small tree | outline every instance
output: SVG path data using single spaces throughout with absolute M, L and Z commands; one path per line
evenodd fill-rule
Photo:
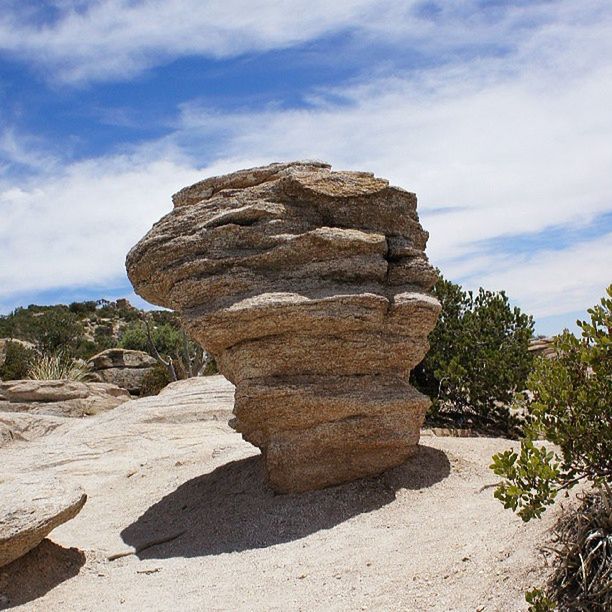
M 120 346 L 127 349 L 140 350 L 148 353 L 157 360 L 160 365 L 164 367 L 171 381 L 195 376 L 203 372 L 212 374 L 210 367 L 210 357 L 201 347 L 189 339 L 184 331 L 178 325 L 177 321 L 156 323 L 153 314 L 142 315 L 142 320 L 127 327 L 120 338 Z
M 36 343 L 42 352 L 51 354 L 61 350 L 71 355 L 83 333 L 83 328 L 76 315 L 70 311 L 65 307 L 58 307 L 42 313 L 37 317 L 33 321 L 32 327 L 28 335 L 28 339 Z
M 580 339 L 567 331 L 555 339 L 556 359 L 538 359 L 527 383 L 532 397 L 527 403 L 529 417 L 519 453 L 509 450 L 493 456 L 492 471 L 505 479 L 495 491 L 495 496 L 508 508 L 513 510 L 525 521 L 539 517 L 554 501 L 559 492 L 585 481 L 593 486 L 593 493 L 587 496 L 577 514 L 559 528 L 561 580 L 556 581 L 555 597 L 558 601 L 575 609 L 612 609 L 612 490 L 612 284 L 600 304 L 589 310 L 590 321 L 577 321 L 582 333 Z M 558 446 L 559 453 L 536 443 L 542 437 Z
M 4 361 L 0 367 L 0 380 L 14 380 L 26 378 L 32 362 L 36 355 L 36 351 L 26 346 L 19 342 L 8 342 L 6 343 Z
M 607 289 L 608 297 L 601 300 L 601 304 L 589 310 L 591 322 L 577 321 L 583 335 L 579 339 L 567 330 L 555 339 L 556 359 L 539 358 L 528 380 L 528 388 L 534 398 L 527 403 L 529 422 L 525 429 L 520 452 L 508 451 L 493 456 L 493 471 L 506 479 L 497 489 L 496 495 L 507 507 L 515 511 L 526 521 L 540 516 L 547 506 L 553 503 L 558 491 L 572 487 L 581 480 L 587 480 L 597 486 L 606 485 L 612 476 L 612 285 Z M 559 447 L 561 455 L 534 444 L 538 438 L 545 438 Z
M 433 416 L 448 415 L 455 422 L 471 421 L 477 426 L 492 426 L 506 430 L 509 426 L 508 409 L 515 391 L 523 388 L 532 363 L 532 357 L 528 350 L 533 331 L 533 319 L 511 305 L 504 292 L 497 293 L 480 289 L 476 295 L 465 291 L 458 285 L 440 277 L 434 288 L 434 294 L 443 306 L 437 326 L 429 337 L 431 348 L 425 359 L 415 370 L 413 377 L 416 386 L 433 399 Z

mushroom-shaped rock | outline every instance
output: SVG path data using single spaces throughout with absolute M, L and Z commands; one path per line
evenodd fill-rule
M 408 384 L 409 373 L 428 351 L 427 337 L 438 317 L 440 305 L 429 293 L 437 277 L 424 252 L 428 236 L 419 223 L 414 195 L 366 172 L 334 171 L 322 162 L 291 162 L 246 170 L 204 180 L 174 195 L 174 208 L 127 254 L 127 271 L 135 290 L 146 300 L 178 311 L 191 336 L 216 358 L 220 372 L 236 385 L 233 427 L 262 450 L 270 483 L 276 491 L 287 492 L 319 488 L 379 472 L 403 462 L 415 449 L 429 400 Z

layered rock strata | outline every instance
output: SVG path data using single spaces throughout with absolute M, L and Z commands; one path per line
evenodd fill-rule
M 434 326 L 441 306 L 429 293 L 437 275 L 424 254 L 428 234 L 421 227 L 416 209 L 416 196 L 366 172 L 334 172 L 322 162 L 293 162 L 246 170 L 196 183 L 173 196 L 174 208 L 127 254 L 127 271 L 137 293 L 149 301 L 178 311 L 193 338 L 215 356 L 220 372 L 236 385 L 233 427 L 262 450 L 271 486 L 281 493 L 313 489 L 380 472 L 403 461 L 414 452 L 429 401 L 408 384 L 409 372 L 428 351 L 427 335 Z
M 92 373 L 92 378 L 104 382 L 113 384 L 128 390 L 132 394 L 139 395 L 143 380 L 148 372 L 157 364 L 156 360 L 145 352 L 141 351 L 118 348 L 112 348 L 105 350 L 90 358 L 87 363 Z

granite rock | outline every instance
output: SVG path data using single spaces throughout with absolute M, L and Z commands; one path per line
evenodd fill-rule
M 373 474 L 403 462 L 414 452 L 429 400 L 407 384 L 410 371 L 428 351 L 427 335 L 435 325 L 441 306 L 429 293 L 437 277 L 424 252 L 428 234 L 421 227 L 416 209 L 416 196 L 366 172 L 334 172 L 325 162 L 305 162 L 268 165 L 202 181 L 174 195 L 174 210 L 159 221 L 129 253 L 126 264 L 131 283 L 145 300 L 177 310 L 191 336 L 216 358 L 220 372 L 236 385 L 234 428 L 262 450 L 270 483 L 276 491 L 287 492 L 318 488 Z
M 0 383 L 0 412 L 25 412 L 33 414 L 72 417 L 81 417 L 100 413 L 109 410 L 130 399 L 130 394 L 125 390 L 113 384 L 64 380 L 15 380 Z
M 53 529 L 69 520 L 78 514 L 85 503 L 87 497 L 80 488 L 66 485 L 55 477 L 39 474 L 29 474 L 0 480 L 0 567 L 12 562 L 36 547 Z

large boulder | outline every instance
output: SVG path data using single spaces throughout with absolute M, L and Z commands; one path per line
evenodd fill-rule
M 78 514 L 86 501 L 86 496 L 80 488 L 67 486 L 55 477 L 40 475 L 24 475 L 0 480 L 0 567 L 12 562 L 36 547 L 54 528 L 69 520 Z
M 89 359 L 88 365 L 96 378 L 101 381 L 114 384 L 125 389 L 134 394 L 139 394 L 145 375 L 157 364 L 156 360 L 145 352 L 118 348 L 112 348 L 101 352 Z
M 70 417 L 80 417 L 97 414 L 109 410 L 130 399 L 130 394 L 124 389 L 112 384 L 61 380 L 17 380 L 13 381 L 0 382 L 0 412 L 26 412 L 34 414 Z
M 220 372 L 236 385 L 233 427 L 262 450 L 271 486 L 281 492 L 313 489 L 377 473 L 402 462 L 414 452 L 429 400 L 408 384 L 409 373 L 428 351 L 427 335 L 435 325 L 441 306 L 429 293 L 437 277 L 424 252 L 428 234 L 421 227 L 416 210 L 416 196 L 366 172 L 332 172 L 329 165 L 319 162 L 296 162 L 256 168 L 205 180 L 175 194 L 174 207 L 127 255 L 127 271 L 136 292 L 149 301 L 178 311 L 191 336 L 216 358 Z

